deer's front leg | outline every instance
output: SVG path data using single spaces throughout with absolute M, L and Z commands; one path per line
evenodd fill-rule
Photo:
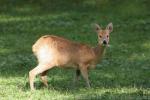
M 86 82 L 87 87 L 90 88 L 91 86 L 90 87 L 90 82 L 88 76 L 88 71 L 87 66 L 84 65 L 80 67 L 80 70 L 82 75 Z

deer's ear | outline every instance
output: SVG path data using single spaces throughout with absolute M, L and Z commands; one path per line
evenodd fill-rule
M 95 31 L 98 32 L 102 29 L 101 28 L 98 24 L 95 24 Z
M 113 30 L 113 24 L 111 23 L 109 23 L 106 28 L 106 29 L 110 31 L 109 32 L 110 34 Z

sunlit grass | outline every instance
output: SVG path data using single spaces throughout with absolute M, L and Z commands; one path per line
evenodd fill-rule
M 146 42 L 142 45 L 142 47 L 150 50 L 150 41 L 148 41 Z
M 0 49 L 0 52 L 1 54 L 10 53 L 10 50 L 8 49 Z

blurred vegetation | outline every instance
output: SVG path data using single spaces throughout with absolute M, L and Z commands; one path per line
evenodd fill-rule
M 114 12 L 121 12 L 126 14 L 130 14 L 134 13 L 134 14 L 138 12 L 142 12 L 142 16 L 144 12 L 144 16 L 145 15 L 147 10 L 150 8 L 149 6 L 150 2 L 149 0 L 115 0 L 2 0 L 0 1 L 1 9 L 1 10 L 4 9 L 6 10 L 12 8 L 23 8 L 25 6 L 32 6 L 33 8 L 36 7 L 39 9 L 49 11 L 54 11 L 59 10 L 57 11 L 66 10 L 68 11 L 73 10 L 83 11 L 85 10 L 104 11 L 109 11 L 109 13 Z M 111 10 L 111 11 L 108 10 L 112 9 Z

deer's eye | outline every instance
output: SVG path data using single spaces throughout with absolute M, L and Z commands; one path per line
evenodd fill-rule
M 103 36 L 99 35 L 100 38 L 103 38 L 101 37 Z
M 109 37 L 107 34 L 107 39 Z

